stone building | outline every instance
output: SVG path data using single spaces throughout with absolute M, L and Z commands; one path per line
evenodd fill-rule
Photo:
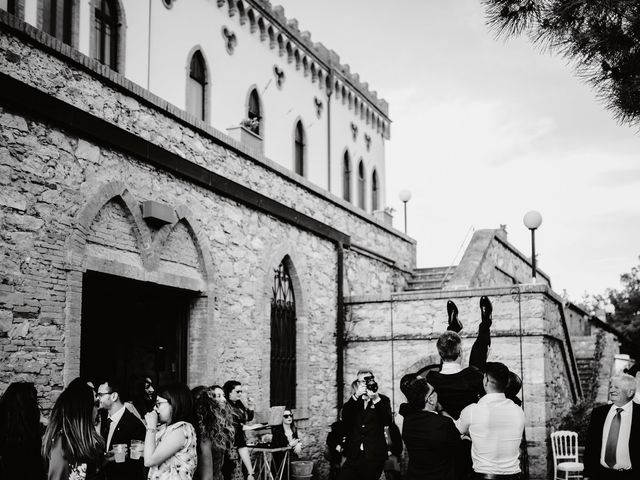
M 113 371 L 125 378 L 150 371 L 159 383 L 174 381 L 209 385 L 233 378 L 243 381 L 263 416 L 270 405 L 288 403 L 295 407 L 310 458 L 320 459 L 327 428 L 335 420 L 342 396 L 344 297 L 352 295 L 395 291 L 415 265 L 415 242 L 366 211 L 264 155 L 148 91 L 107 66 L 26 22 L 28 2 L 18 2 L 19 16 L 0 12 L 0 391 L 12 380 L 35 381 L 43 408 L 48 409 L 67 382 L 79 375 L 96 378 Z
M 416 269 L 415 241 L 374 216 L 368 203 L 364 209 L 345 199 L 343 184 L 295 173 L 290 152 L 270 151 L 267 137 L 261 150 L 224 132 L 227 121 L 217 126 L 213 107 L 204 122 L 186 111 L 188 103 L 174 105 L 126 76 L 104 64 L 105 59 L 92 56 L 85 22 L 58 38 L 36 27 L 40 2 L 4 0 L 0 7 L 12 8 L 16 16 L 0 9 L 0 388 L 15 380 L 35 381 L 44 408 L 49 408 L 65 384 L 80 374 L 94 378 L 114 370 L 127 377 L 151 370 L 158 382 L 179 381 L 210 385 L 233 377 L 245 383 L 263 416 L 270 405 L 286 402 L 294 406 L 310 457 L 316 459 L 321 477 L 326 468 L 321 455 L 328 426 L 334 421 L 357 369 L 364 363 L 375 371 L 384 392 L 389 392 L 395 407 L 404 400 L 396 388 L 401 375 L 435 361 L 435 339 L 446 326 L 445 301 L 452 298 L 459 305 L 466 349 L 472 342 L 479 319 L 478 299 L 488 294 L 494 303 L 492 359 L 503 361 L 523 376 L 531 478 L 546 478 L 549 459 L 547 439 L 554 423 L 582 394 L 563 303 L 542 271 L 537 284 L 530 284 L 528 259 L 507 241 L 504 230 L 478 230 L 457 267 Z M 321 87 L 296 68 L 295 50 L 292 62 L 281 65 L 319 91 L 339 89 L 341 106 L 349 140 L 358 142 L 367 127 L 363 85 L 346 82 L 348 70 L 329 61 L 331 82 Z M 249 34 L 269 52 L 248 14 L 243 24 L 239 7 L 269 5 L 255 0 L 231 10 L 227 2 L 200 2 L 232 19 L 238 40 L 236 54 Z M 386 112 L 375 111 L 381 123 L 375 157 L 384 160 L 382 139 L 389 134 Z M 296 30 L 274 8 L 270 17 L 284 35 Z M 186 0 L 164 1 L 171 9 L 151 1 L 165 15 L 177 14 Z M 90 18 L 83 9 L 100 2 L 70 2 L 79 18 Z M 350 108 L 356 110 L 366 128 L 350 128 Z M 345 147 L 336 147 L 340 154 L 330 156 L 339 173 Z M 379 163 L 381 187 L 383 193 L 383 163 Z M 113 332 L 127 332 L 126 341 Z

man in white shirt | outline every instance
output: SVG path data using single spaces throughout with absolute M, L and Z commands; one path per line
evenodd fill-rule
M 145 440 L 145 427 L 141 420 L 129 411 L 123 403 L 124 393 L 123 387 L 117 382 L 113 380 L 109 380 L 99 385 L 97 393 L 100 408 L 105 410 L 108 415 L 101 425 L 100 435 L 104 437 L 107 452 L 111 451 L 116 444 L 125 444 L 129 452 L 124 463 L 116 463 L 114 457 L 110 454 L 106 457 L 108 462 L 104 468 L 107 480 L 133 480 L 142 479 L 144 474 L 144 466 L 141 460 L 130 459 L 130 448 L 131 440 Z
M 486 394 L 476 403 L 470 405 L 463 409 L 459 418 L 455 423 L 461 434 L 468 434 L 471 438 L 472 443 L 471 454 L 473 465 L 473 479 L 487 479 L 516 480 L 520 478 L 520 465 L 519 460 L 521 439 L 524 431 L 525 418 L 523 410 L 512 401 L 506 398 L 504 393 L 509 380 L 509 370 L 504 364 L 497 362 L 487 362 L 483 380 L 483 384 Z
M 588 430 L 584 456 L 585 474 L 590 480 L 636 480 L 640 474 L 640 405 L 632 401 L 634 397 L 636 388 L 636 379 L 629 374 L 620 374 L 611 378 L 609 392 L 609 396 L 612 404 L 603 406 L 593 409 Z

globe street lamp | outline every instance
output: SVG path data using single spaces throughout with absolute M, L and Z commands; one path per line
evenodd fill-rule
M 524 215 L 523 220 L 524 225 L 531 231 L 532 261 L 532 283 L 536 283 L 536 265 L 535 242 L 535 230 L 541 225 L 542 221 L 542 217 L 540 213 L 536 211 L 529 211 Z
M 411 192 L 408 190 L 403 190 L 399 192 L 399 198 L 404 204 L 404 232 L 406 235 L 407 231 L 407 203 L 411 198 Z

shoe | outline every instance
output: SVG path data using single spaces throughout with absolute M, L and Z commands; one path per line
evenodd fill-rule
M 458 309 L 453 301 L 449 300 L 447 303 L 448 325 L 448 330 L 453 331 L 457 333 L 463 329 L 463 325 L 461 323 L 458 319 Z
M 481 323 L 489 327 L 491 326 L 492 322 L 492 309 L 493 311 L 492 305 L 490 301 L 487 296 L 482 296 L 480 299 L 481 319 Z

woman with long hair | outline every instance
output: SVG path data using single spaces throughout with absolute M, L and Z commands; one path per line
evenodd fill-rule
M 234 448 L 230 450 L 225 467 L 224 476 L 225 480 L 244 480 L 242 469 L 243 464 L 250 480 L 253 480 L 254 475 L 246 440 L 246 436 L 244 432 L 245 424 L 252 420 L 254 416 L 254 412 L 252 408 L 247 408 L 241 399 L 243 393 L 242 384 L 235 380 L 228 380 L 223 386 L 226 402 L 230 409 L 232 415 L 235 433 L 234 440 Z
M 297 457 L 301 456 L 301 450 L 302 444 L 298 435 L 298 430 L 294 422 L 294 418 L 292 409 L 286 408 L 283 413 L 283 421 L 281 425 L 275 425 L 271 427 L 272 435 L 271 446 L 276 448 L 290 446 Z
M 195 424 L 198 441 L 198 466 L 194 477 L 199 480 L 223 480 L 222 470 L 225 454 L 233 447 L 235 431 L 230 411 L 224 403 L 219 402 L 214 399 L 211 389 L 202 385 L 191 390 L 194 401 Z
M 94 427 L 94 403 L 95 397 L 92 388 L 83 379 L 75 378 L 60 395 L 56 401 L 50 416 L 50 421 L 43 438 L 42 451 L 43 456 L 48 462 L 48 480 L 85 480 L 101 478 L 100 468 L 104 457 L 104 441 L 96 431 Z
M 40 413 L 37 400 L 37 392 L 32 382 L 16 382 L 10 384 L 0 400 L 0 478 L 25 478 L 39 480 L 45 478 L 45 471 L 40 452 L 41 448 L 41 436 Z
M 159 389 L 154 410 L 145 415 L 146 425 L 146 431 L 144 451 L 144 463 L 146 467 L 150 467 L 148 478 L 152 480 L 192 480 L 197 464 L 197 442 L 195 430 L 191 422 L 192 414 L 192 405 L 191 394 L 187 386 L 182 384 L 175 384 Z

